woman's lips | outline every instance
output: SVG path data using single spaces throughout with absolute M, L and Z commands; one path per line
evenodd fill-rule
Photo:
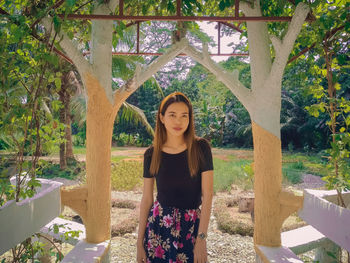
M 175 128 L 177 127 L 173 128 L 174 130 L 179 131 L 183 128 Z

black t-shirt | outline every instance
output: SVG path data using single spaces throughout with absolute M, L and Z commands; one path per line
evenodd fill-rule
M 172 154 L 161 151 L 161 161 L 158 174 L 155 175 L 157 187 L 157 198 L 160 203 L 165 206 L 187 209 L 194 209 L 199 207 L 201 203 L 201 173 L 205 171 L 213 170 L 213 164 L 211 148 L 207 140 L 200 138 L 198 142 L 205 161 L 200 163 L 200 167 L 196 176 L 191 177 L 188 164 L 187 155 L 187 149 L 179 153 Z M 143 177 L 148 178 L 153 178 L 149 171 L 153 150 L 153 146 L 151 146 L 144 152 L 144 170 Z

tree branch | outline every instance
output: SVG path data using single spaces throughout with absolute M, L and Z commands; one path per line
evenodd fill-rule
M 75 13 L 80 9 L 90 3 L 94 1 L 95 0 L 90 0 L 85 3 L 81 5 L 71 12 L 74 13 Z
M 315 41 L 312 45 L 306 48 L 305 48 L 296 55 L 291 58 L 287 63 L 288 64 L 292 62 L 302 55 L 309 51 L 310 50 L 315 47 L 316 43 Z M 325 35 L 324 40 L 326 40 L 331 37 L 340 30 L 341 30 L 345 27 L 344 25 L 327 32 Z
M 246 2 L 244 2 L 240 1 L 239 6 L 239 10 L 240 8 L 245 15 L 246 16 L 252 16 L 254 13 L 254 9 L 250 3 Z
M 243 33 L 243 29 L 242 31 L 238 26 L 236 26 L 233 24 L 226 22 L 219 22 L 222 24 L 228 26 L 226 27 L 230 27 L 230 28 L 235 30 L 241 33 Z
M 60 0 L 60 1 L 56 3 L 47 9 L 44 15 L 36 20 L 30 27 L 32 30 L 35 26 L 35 25 L 39 23 L 48 13 L 50 11 L 53 9 L 55 9 L 62 5 L 65 1 L 66 0 Z
M 139 66 L 137 67 L 133 78 L 129 80 L 126 84 L 114 92 L 114 106 L 116 111 L 124 101 L 140 86 L 148 79 L 153 75 L 161 68 L 183 51 L 186 47 L 187 39 L 182 39 L 182 40 L 173 45 L 170 49 L 151 63 L 148 67 L 143 69 Z
M 108 5 L 110 9 L 114 12 L 114 11 L 119 4 L 119 0 L 110 0 L 109 4 Z
M 302 55 L 309 51 L 311 49 L 316 45 L 316 42 L 314 42 L 311 46 L 306 48 L 301 51 L 296 55 L 294 56 L 289 60 L 288 60 L 287 64 L 291 63 L 292 62 Z
M 59 37 L 61 38 L 60 45 L 68 55 L 69 57 L 74 63 L 78 70 L 80 75 L 83 76 L 83 73 L 88 71 L 92 73 L 92 68 L 88 61 L 84 59 L 84 57 L 80 53 L 76 47 L 64 32 L 63 33 L 62 31 L 58 33 Z M 51 19 L 47 17 L 42 20 L 42 22 L 45 27 L 51 34 L 55 34 L 55 31 L 52 25 L 52 19 Z
M 60 51 L 56 48 L 54 47 L 50 47 L 50 51 L 52 49 L 53 51 L 59 55 L 64 59 L 71 64 L 73 64 L 73 61 L 72 61 Z M 34 30 L 31 30 L 30 35 L 34 37 L 34 38 L 48 46 L 48 45 L 45 40 L 38 36 Z M 9 16 L 10 14 L 1 8 L 0 9 L 0 14 L 3 14 Z M 17 25 L 19 24 L 15 22 L 10 19 L 8 19 L 12 22 Z
M 273 79 L 277 79 L 281 78 L 285 67 L 287 63 L 288 57 L 294 45 L 296 39 L 301 29 L 306 17 L 309 12 L 309 7 L 303 3 L 299 3 L 296 8 L 295 13 L 289 26 L 286 34 L 282 41 L 275 36 L 270 37 L 272 43 L 275 49 L 276 55 L 271 69 L 270 76 Z
M 61 251 L 52 240 L 51 240 L 42 234 L 40 233 L 36 233 L 36 235 L 47 240 L 48 241 L 54 246 L 59 255 L 59 260 L 62 260 L 64 256 Z
M 238 71 L 236 70 L 232 73 L 228 72 L 221 67 L 211 59 L 208 53 L 208 46 L 203 44 L 203 52 L 201 53 L 187 43 L 185 53 L 191 57 L 196 61 L 204 66 L 217 77 L 217 79 L 227 86 L 231 91 L 249 111 L 250 105 L 251 90 L 247 89 L 238 79 Z
M 0 14 L 7 15 L 9 15 L 4 9 L 0 8 Z

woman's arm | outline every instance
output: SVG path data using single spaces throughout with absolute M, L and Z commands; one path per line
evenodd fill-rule
M 203 233 L 207 234 L 212 205 L 213 191 L 213 177 L 214 173 L 212 169 L 211 171 L 206 171 L 202 173 L 202 203 L 200 221 L 198 233 Z M 207 258 L 206 241 L 197 236 L 195 245 L 194 250 L 194 263 L 202 263 L 207 262 Z
M 146 262 L 145 253 L 143 246 L 144 235 L 145 233 L 149 211 L 153 203 L 153 194 L 154 182 L 154 178 L 144 178 L 143 193 L 140 206 L 139 226 L 138 230 L 137 249 L 137 262 L 142 262 L 143 259 L 145 263 Z

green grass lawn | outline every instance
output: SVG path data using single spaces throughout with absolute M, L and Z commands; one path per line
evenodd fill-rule
M 311 154 L 313 155 L 302 153 L 294 153 L 284 152 L 283 155 L 283 162 L 282 166 L 283 174 L 288 180 L 289 182 L 294 183 L 301 183 L 301 175 L 307 173 L 315 175 L 322 177 L 327 175 L 331 172 L 327 166 L 327 159 L 322 156 L 323 155 L 317 154 Z
M 213 157 L 214 173 L 214 192 L 223 191 L 230 191 L 232 183 L 236 185 L 241 185 L 242 188 L 247 189 L 252 188 L 252 185 L 248 178 L 245 175 L 242 166 L 252 163 L 248 160 L 237 159 L 233 156 L 229 156 L 229 160 L 228 161 Z
M 253 161 L 249 159 L 245 159 L 238 154 L 237 155 L 233 154 L 225 154 L 226 158 L 218 158 L 214 156 L 213 160 L 214 164 L 214 191 L 230 191 L 232 184 L 237 185 L 243 189 L 251 189 L 253 185 L 252 181 L 244 168 L 247 168 Z M 296 153 L 284 152 L 282 168 L 284 182 L 292 184 L 300 183 L 302 179 L 302 174 L 307 173 L 322 176 L 329 174 L 329 170 L 326 167 L 326 159 L 319 154 L 310 155 L 302 153 Z M 143 163 L 139 161 L 123 161 L 127 158 L 135 158 L 135 155 L 131 156 L 126 155 L 120 156 L 111 156 L 112 168 L 111 178 L 113 190 L 129 190 L 138 188 L 142 185 L 143 177 L 142 179 Z M 62 177 L 68 179 L 76 179 L 85 177 L 85 163 L 73 163 L 64 171 L 60 170 L 58 164 L 43 162 L 42 167 L 38 176 L 47 178 L 58 177 Z M 74 147 L 74 154 L 86 154 L 86 148 L 84 147 Z M 127 150 L 129 147 L 113 147 L 111 151 L 118 151 Z M 58 152 L 52 154 L 57 156 Z
M 76 147 L 76 145 L 73 149 L 73 153 L 76 154 L 86 154 L 86 147 Z M 112 147 L 111 151 L 124 151 L 129 149 L 126 147 Z M 60 152 L 58 151 L 54 152 L 57 154 Z

